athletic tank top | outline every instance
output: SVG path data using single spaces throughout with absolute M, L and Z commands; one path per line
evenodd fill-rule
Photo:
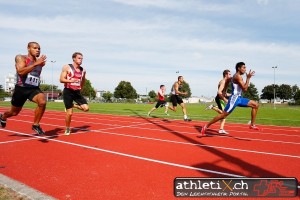
M 40 83 L 40 75 L 42 71 L 42 66 L 36 66 L 32 71 L 27 74 L 23 76 L 17 73 L 17 81 L 16 85 L 23 87 L 39 87 Z M 34 63 L 33 62 L 29 57 L 26 57 L 26 67 Z
M 172 87 L 171 94 L 175 95 L 179 95 L 177 94 L 176 93 L 174 87 L 174 86 L 176 82 L 175 82 Z M 182 87 L 183 86 L 179 84 L 178 86 L 178 90 L 181 91 Z
M 76 71 L 73 65 L 71 64 L 69 64 L 70 69 L 70 73 L 67 76 L 67 80 L 72 80 L 70 79 L 75 78 L 80 80 L 79 82 L 69 83 L 65 83 L 65 88 L 73 89 L 74 90 L 81 90 L 81 84 L 84 73 L 84 71 L 82 67 L 81 66 L 79 67 L 80 71 Z
M 237 84 L 233 82 L 233 77 L 231 81 L 232 89 L 232 95 L 234 95 L 241 96 L 242 94 L 242 88 Z
M 164 96 L 160 94 L 162 93 L 163 94 L 162 90 L 160 89 L 158 92 L 158 98 L 160 101 L 164 101 Z

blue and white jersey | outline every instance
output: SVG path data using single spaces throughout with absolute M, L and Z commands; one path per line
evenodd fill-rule
M 241 96 L 242 94 L 242 89 L 238 84 L 233 82 L 233 78 L 231 81 L 232 89 L 232 95 L 234 95 Z

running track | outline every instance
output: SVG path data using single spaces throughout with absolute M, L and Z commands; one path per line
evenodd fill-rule
M 0 130 L 0 173 L 57 199 L 183 199 L 173 197 L 173 180 L 177 177 L 297 177 L 299 186 L 300 174 L 300 128 L 268 126 L 262 126 L 263 130 L 259 132 L 249 129 L 247 125 L 241 124 L 226 124 L 226 130 L 231 134 L 227 136 L 218 135 L 213 130 L 209 130 L 210 136 L 206 137 L 199 137 L 200 126 L 204 123 L 198 121 L 186 122 L 178 120 L 155 118 L 92 114 L 93 113 L 75 113 L 72 120 L 73 134 L 64 137 L 64 112 L 52 111 L 46 111 L 41 123 L 42 127 L 46 132 L 46 136 L 36 136 L 31 129 L 33 118 L 33 110 L 23 109 L 19 116 L 8 119 L 7 127 Z M 217 130 L 219 124 L 215 124 L 210 128 Z M 0 107 L 0 114 L 7 108 Z M 290 199 L 300 199 L 299 197 Z

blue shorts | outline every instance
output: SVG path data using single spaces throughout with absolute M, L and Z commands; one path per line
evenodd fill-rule
M 247 107 L 250 100 L 246 98 L 244 98 L 241 96 L 233 95 L 229 97 L 228 102 L 224 110 L 225 112 L 230 113 L 238 106 L 239 107 Z

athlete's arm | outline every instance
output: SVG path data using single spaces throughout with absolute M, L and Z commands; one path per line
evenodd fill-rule
M 175 94 L 179 95 L 182 94 L 180 95 L 185 95 L 188 93 L 186 92 L 180 92 L 179 90 L 179 86 L 178 82 L 175 82 L 174 85 Z
M 82 89 L 85 83 L 86 79 L 86 77 L 85 79 L 86 75 L 86 71 L 84 71 L 83 74 L 81 83 L 81 87 Z
M 220 98 L 221 99 L 225 102 L 227 102 L 227 100 L 225 94 L 226 96 L 226 92 L 224 93 L 225 84 L 225 80 L 221 80 L 219 84 L 218 93 L 218 95 Z
M 80 81 L 77 79 L 73 79 L 69 80 L 68 81 L 67 76 L 69 72 L 68 69 L 69 71 L 69 65 L 64 65 L 62 69 L 62 71 L 60 77 L 60 82 L 63 83 L 71 83 Z
M 17 55 L 15 58 L 15 64 L 16 70 L 19 75 L 23 76 L 29 73 L 37 66 L 44 66 L 47 58 L 45 55 L 43 55 L 36 60 L 36 61 L 31 64 L 27 66 L 26 65 L 26 56 L 22 55 Z

